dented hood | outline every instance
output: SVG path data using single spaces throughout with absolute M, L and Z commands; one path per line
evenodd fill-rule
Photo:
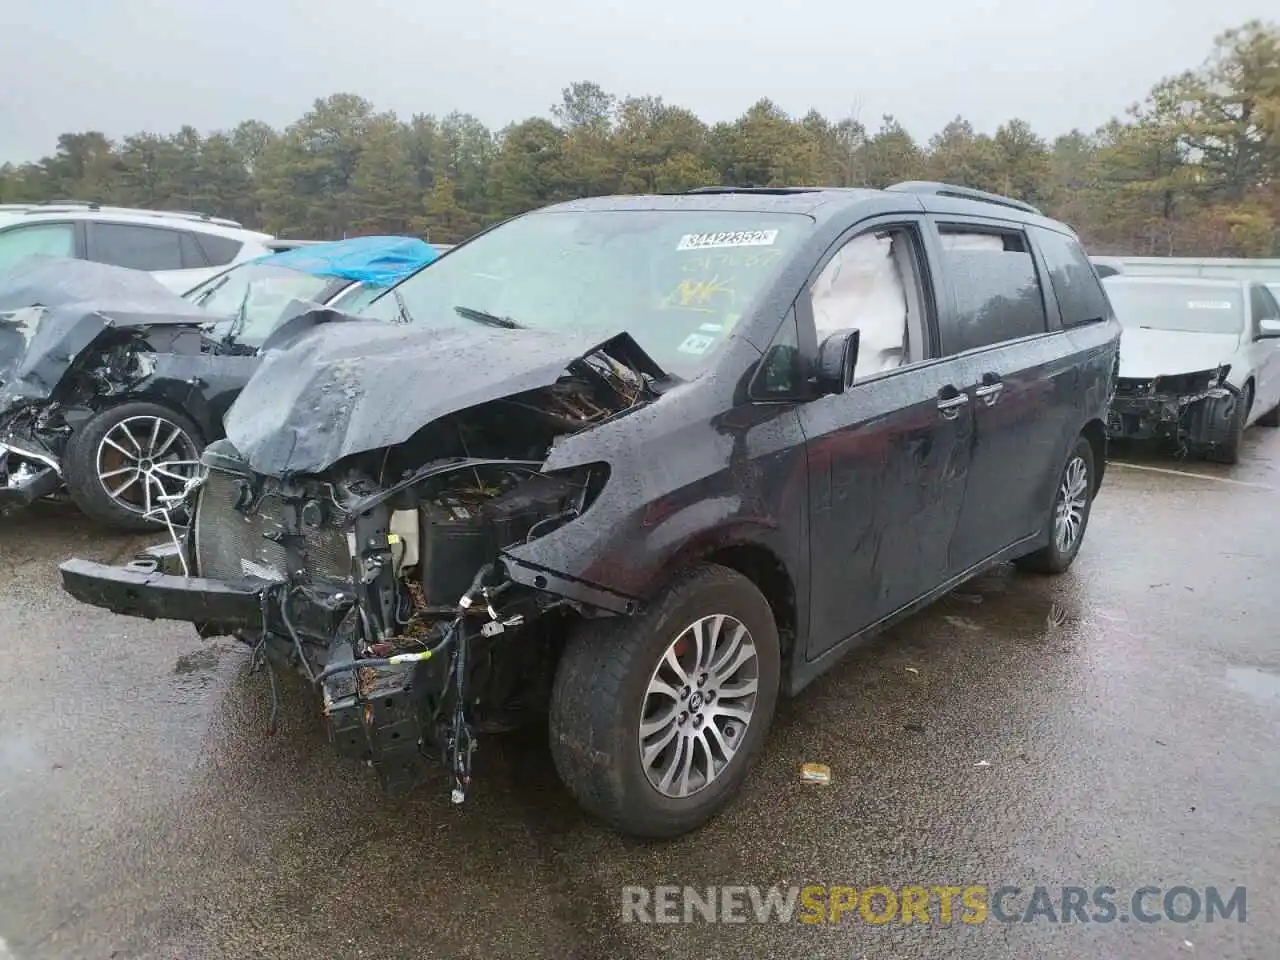
M 475 326 L 434 328 L 351 318 L 324 309 L 299 317 L 294 330 L 265 344 L 265 360 L 228 413 L 224 422 L 227 437 L 256 473 L 273 476 L 319 472 L 348 456 L 399 444 L 437 418 L 492 400 L 554 384 L 574 361 L 603 349 L 654 376 L 662 373 L 627 333 L 621 333 L 603 342 L 585 335 Z
M 20 403 L 48 399 L 72 365 L 106 330 L 178 325 L 198 326 L 210 323 L 211 315 L 169 291 L 146 273 L 82 261 L 40 256 L 28 258 L 0 275 L 0 414 Z

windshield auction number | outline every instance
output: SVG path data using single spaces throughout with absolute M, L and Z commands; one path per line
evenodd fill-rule
M 769 230 L 740 231 L 688 234 L 681 237 L 677 249 L 681 251 L 733 247 L 770 246 L 777 240 L 778 230 Z

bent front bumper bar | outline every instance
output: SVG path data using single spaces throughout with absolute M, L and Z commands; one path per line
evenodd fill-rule
M 79 559 L 70 559 L 59 565 L 64 590 L 78 601 L 120 614 L 148 619 L 168 619 L 194 623 L 205 635 L 230 634 L 240 630 L 257 630 L 263 627 L 263 598 L 271 583 L 254 578 L 229 581 L 187 576 L 164 572 L 166 555 L 158 551 L 142 555 L 126 566 L 115 566 Z
M 50 458 L 34 454 L 0 441 L 0 513 L 8 508 L 25 507 L 57 491 L 63 483 L 58 464 Z
M 1174 396 L 1117 397 L 1112 400 L 1108 423 L 1108 434 L 1111 438 L 1139 440 L 1166 438 L 1181 440 L 1196 446 L 1219 444 L 1230 440 L 1238 393 L 1234 388 L 1222 385 L 1197 394 Z

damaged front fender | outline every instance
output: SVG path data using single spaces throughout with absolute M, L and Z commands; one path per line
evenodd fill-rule
M 732 418 L 712 414 L 727 404 L 720 392 L 731 384 L 681 384 L 664 394 L 661 403 L 556 441 L 542 469 L 547 472 L 568 472 L 599 461 L 608 465 L 609 479 L 585 515 L 526 542 L 508 546 L 501 552 L 508 576 L 526 586 L 546 590 L 614 614 L 632 614 L 657 595 L 678 569 L 692 562 L 745 548 L 773 561 L 786 582 L 807 579 L 807 555 L 800 532 L 806 528 L 807 502 L 802 435 L 795 410 L 771 405 L 737 407 Z

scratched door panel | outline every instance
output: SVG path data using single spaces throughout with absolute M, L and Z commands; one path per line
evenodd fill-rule
M 808 656 L 812 658 L 934 588 L 948 576 L 948 547 L 963 499 L 972 441 L 972 404 L 962 405 L 949 420 L 938 408 L 938 393 L 970 373 L 967 360 L 957 358 L 904 368 L 882 378 L 855 385 L 849 392 L 814 401 L 800 408 L 810 474 L 811 626 Z

